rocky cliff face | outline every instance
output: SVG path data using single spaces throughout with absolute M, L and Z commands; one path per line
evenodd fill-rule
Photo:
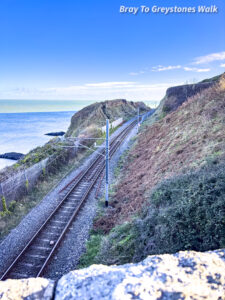
M 225 77 L 225 73 L 223 74 L 203 81 L 195 84 L 190 84 L 173 87 L 167 89 L 165 97 L 162 100 L 155 114 L 155 117 L 159 119 L 169 113 L 174 111 L 180 106 L 189 98 L 194 96 L 206 89 L 214 85 L 220 81 L 221 79 Z
M 171 255 L 168 254 L 148 257 L 143 261 L 137 264 L 129 264 L 118 266 L 107 267 L 102 265 L 94 265 L 85 269 L 73 271 L 62 277 L 57 283 L 43 278 L 16 280 L 8 280 L 4 282 L 0 282 L 0 299 L 50 299 L 54 299 L 58 300 L 67 299 L 122 299 L 154 299 L 158 300 L 199 299 L 225 299 L 225 277 L 224 273 L 225 265 L 225 250 L 217 250 L 217 251 L 201 253 L 191 251 L 181 252 Z
M 138 106 L 140 109 L 140 113 L 146 112 L 150 109 L 142 102 L 137 102 L 127 101 L 123 99 L 117 99 L 119 100 L 114 100 L 94 103 L 86 107 L 79 111 L 73 116 L 71 120 L 71 124 L 66 134 L 67 138 L 69 136 L 75 137 L 87 131 L 91 132 L 100 127 L 104 126 L 105 120 L 108 118 L 111 122 L 118 118 L 122 117 L 126 120 L 136 115 Z

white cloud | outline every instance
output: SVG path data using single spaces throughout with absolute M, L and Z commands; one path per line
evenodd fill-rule
M 200 68 L 195 70 L 197 71 L 195 72 L 208 72 L 212 69 L 208 68 L 201 68 L 203 69 Z
M 214 53 L 203 56 L 198 57 L 194 60 L 193 64 L 203 64 L 212 62 L 216 61 L 225 60 L 225 51 L 222 52 Z
M 134 82 L 127 82 L 121 81 L 123 82 L 109 82 L 93 83 L 89 83 L 85 84 L 85 86 L 90 87 L 97 87 L 108 88 L 121 86 L 125 86 L 134 84 Z
M 137 76 L 145 73 L 145 71 L 140 71 L 138 72 L 130 72 L 129 75 L 133 76 Z
M 209 72 L 210 70 L 210 68 L 196 68 L 184 67 L 183 69 L 186 71 L 190 71 L 202 73 L 200 72 Z
M 181 66 L 180 65 L 172 66 L 163 66 L 159 65 L 155 67 L 152 67 L 152 71 L 158 72 L 163 71 L 178 69 L 181 69 Z
M 160 101 L 165 94 L 166 89 L 173 85 L 178 85 L 183 83 L 181 82 L 173 82 L 173 84 L 170 83 L 144 84 L 137 82 L 123 81 L 119 82 L 115 81 L 116 82 L 109 82 L 87 83 L 80 85 L 69 86 L 63 87 L 55 87 L 35 89 L 18 88 L 9 90 L 0 91 L 0 98 L 5 99 L 49 99 L 55 100 L 59 99 L 72 100 L 104 100 L 109 99 L 124 98 L 130 100 L 149 100 Z
M 163 71 L 179 69 L 184 69 L 182 70 L 187 71 L 200 72 L 198 73 L 205 72 L 209 72 L 210 70 L 210 68 L 204 68 L 188 67 L 182 67 L 181 65 L 173 66 L 167 66 L 167 67 L 159 65 L 159 66 L 156 67 L 152 67 L 152 71 L 158 72 Z
M 225 63 L 223 64 L 221 64 L 220 67 L 225 68 Z

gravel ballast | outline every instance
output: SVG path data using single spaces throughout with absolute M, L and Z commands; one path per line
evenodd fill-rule
M 75 169 L 66 177 L 51 191 L 44 197 L 42 201 L 27 214 L 16 228 L 12 230 L 8 236 L 4 239 L 0 245 L 0 275 L 2 275 L 4 270 L 8 267 L 13 260 L 20 252 L 26 244 L 40 227 L 59 202 L 59 191 L 77 175 L 81 170 L 85 168 L 96 155 L 99 149 L 89 156 L 81 166 Z M 94 187 L 88 198 L 71 227 L 65 238 L 48 268 L 46 271 L 45 277 L 57 279 L 70 270 L 75 269 L 79 261 L 80 256 L 84 252 L 85 247 L 97 208 L 98 199 L 95 198 L 95 189 Z M 128 148 L 130 139 L 136 134 L 137 130 L 135 126 L 128 135 L 123 143 L 114 155 L 110 162 L 110 176 L 112 182 L 114 170 L 122 153 Z M 126 126 L 127 122 L 113 134 L 112 137 L 115 135 Z

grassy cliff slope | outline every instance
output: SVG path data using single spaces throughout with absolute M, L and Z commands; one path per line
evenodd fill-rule
M 140 260 L 150 254 L 164 253 L 190 249 L 202 251 L 225 247 L 225 174 L 224 170 L 225 158 L 225 76 L 223 75 L 211 86 L 191 97 L 174 111 L 168 114 L 162 119 L 149 126 L 145 126 L 139 135 L 138 139 L 129 153 L 123 165 L 118 182 L 114 188 L 114 192 L 110 200 L 113 207 L 96 220 L 94 228 L 95 234 L 89 242 L 87 254 L 91 252 L 94 236 L 100 241 L 97 247 L 95 238 L 95 255 L 91 262 L 111 264 L 116 263 L 123 263 Z M 81 261 L 85 266 L 85 257 Z
M 204 90 L 209 88 L 218 83 L 223 76 L 224 74 L 220 75 L 219 75 L 212 78 L 206 79 L 198 83 L 193 84 L 189 84 L 178 86 L 172 87 L 168 89 L 167 89 L 165 97 L 161 101 L 159 106 L 156 111 L 154 118 L 158 120 L 162 118 L 169 113 L 174 111 L 181 105 L 191 97 L 200 93 Z
M 84 108 L 75 114 L 74 115 L 71 120 L 71 124 L 65 136 L 70 136 L 74 137 L 81 134 L 85 134 L 85 132 L 92 132 L 96 131 L 105 124 L 105 120 L 108 118 L 111 122 L 121 117 L 125 120 L 129 119 L 137 114 L 137 108 L 140 107 L 140 113 L 148 112 L 149 108 L 145 104 L 141 102 L 137 102 L 127 101 L 123 99 L 119 99 L 117 100 L 113 100 L 95 103 Z
M 217 85 L 213 86 L 190 98 L 181 106 L 176 111 L 169 114 L 163 119 L 146 128 L 140 135 L 137 144 L 130 153 L 125 167 L 126 171 L 122 179 L 117 188 L 114 207 L 116 212 L 115 219 L 110 218 L 112 223 L 118 221 L 118 214 L 124 219 L 134 212 L 139 211 L 145 200 L 146 190 L 150 190 L 163 179 L 166 179 L 190 169 L 195 169 L 202 166 L 209 160 L 218 159 L 225 156 L 225 75 Z

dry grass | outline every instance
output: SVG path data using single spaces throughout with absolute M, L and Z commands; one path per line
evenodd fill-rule
M 67 164 L 58 169 L 53 173 L 46 174 L 46 177 L 39 180 L 34 189 L 25 196 L 18 201 L 12 203 L 11 208 L 9 207 L 11 213 L 4 215 L 0 215 L 0 240 L 4 238 L 9 232 L 19 224 L 23 217 L 27 215 L 31 209 L 37 205 L 54 187 L 58 185 L 61 180 L 66 176 L 74 169 L 78 167 L 82 164 L 84 160 L 91 153 L 88 151 L 83 151 L 78 154 L 75 158 L 70 160 Z
M 123 170 L 123 178 L 117 186 L 117 190 L 111 202 L 114 209 L 107 214 L 96 221 L 95 228 L 100 228 L 106 233 L 117 224 L 129 220 L 131 216 L 140 211 L 146 199 L 146 191 L 149 191 L 162 180 L 183 173 L 189 169 L 196 169 L 204 164 L 208 160 L 218 159 L 220 157 L 225 156 L 225 78 L 223 77 L 219 84 L 210 88 L 191 98 L 181 106 L 174 112 L 168 115 L 163 119 L 148 127 L 140 134 L 137 144 L 129 155 Z

